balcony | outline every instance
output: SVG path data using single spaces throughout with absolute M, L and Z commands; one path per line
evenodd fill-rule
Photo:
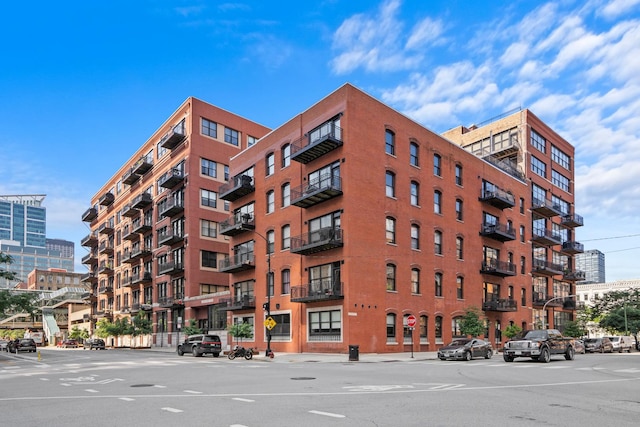
M 100 286 L 98 289 L 99 294 L 104 294 L 113 293 L 113 287 L 111 286 Z
M 573 270 L 565 269 L 563 272 L 563 280 L 565 281 L 569 281 L 573 282 L 582 281 L 586 280 L 586 273 L 583 271 L 577 270 Z
M 159 274 L 178 274 L 184 272 L 184 267 L 183 263 L 171 261 L 166 262 L 158 265 Z
M 98 242 L 98 236 L 96 232 L 91 232 L 81 240 L 81 246 L 88 247 L 95 247 Z
M 95 264 L 97 261 L 97 252 L 91 251 L 91 252 L 84 256 L 81 261 L 83 265 L 84 264 L 92 265 Z
M 113 245 L 108 242 L 109 241 L 105 241 L 101 243 L 100 244 L 98 251 L 99 254 L 105 254 L 109 255 L 113 254 L 114 250 Z
M 153 221 L 150 219 L 145 218 L 144 220 L 138 219 L 134 220 L 132 223 L 132 232 L 142 234 L 147 232 L 151 230 L 152 228 Z
M 122 214 L 122 216 L 130 218 L 133 218 L 139 215 L 140 212 L 139 209 L 133 208 L 132 204 L 130 203 L 123 207 Z
M 583 221 L 583 217 L 577 214 L 566 214 L 561 217 L 561 224 L 564 226 L 572 228 L 583 226 L 584 222 Z
M 114 195 L 110 192 L 108 192 L 99 198 L 99 204 L 102 206 L 107 206 L 111 205 L 114 201 L 115 199 Z
M 132 304 L 130 309 L 130 313 L 134 314 L 139 312 L 141 308 L 141 304 L 137 302 L 136 302 Z
M 290 252 L 303 255 L 311 255 L 320 252 L 338 248 L 343 246 L 343 236 L 342 229 L 329 227 L 318 230 L 314 231 L 295 237 L 290 237 L 291 245 Z
M 253 178 L 248 175 L 237 175 L 228 183 L 219 187 L 219 197 L 224 200 L 231 201 L 235 201 L 240 198 L 255 191 L 254 185 L 252 184 Z
M 140 177 L 141 176 L 133 172 L 133 168 L 132 168 L 123 174 L 122 179 L 123 184 L 131 185 L 135 183 Z
M 98 274 L 102 274 L 111 275 L 113 274 L 113 264 L 110 262 L 106 263 L 102 262 L 98 268 Z
M 98 214 L 97 209 L 92 207 L 88 209 L 83 213 L 81 218 L 83 222 L 90 222 L 97 218 Z
M 482 311 L 502 312 L 513 312 L 517 311 L 517 302 L 513 299 L 504 298 L 502 299 L 496 299 L 489 301 L 483 302 Z
M 106 220 L 98 229 L 98 233 L 101 234 L 109 235 L 113 234 L 114 231 L 113 224 L 107 221 Z
M 222 310 L 233 311 L 248 310 L 252 310 L 256 308 L 255 296 L 251 295 L 242 295 L 237 298 L 229 298 L 221 299 L 220 302 L 226 305 L 220 309 Z
M 135 260 L 141 258 L 146 257 L 151 255 L 152 253 L 150 249 L 145 247 L 146 246 L 140 246 L 132 248 L 131 253 L 131 259 Z
M 501 277 L 514 276 L 516 275 L 516 265 L 512 263 L 493 259 L 481 262 L 482 264 L 480 272 L 483 274 L 488 274 Z
M 492 224 L 483 223 L 480 233 L 481 236 L 488 237 L 501 242 L 516 240 L 516 234 L 515 229 L 507 225 L 498 223 Z
M 544 229 L 533 229 L 532 237 L 532 241 L 538 245 L 551 246 L 558 245 L 562 244 L 562 236 L 550 230 Z
M 255 229 L 255 223 L 254 216 L 248 213 L 242 214 L 238 213 L 226 220 L 222 221 L 219 225 L 220 234 L 228 236 L 234 236 L 246 231 L 253 230 Z
M 140 237 L 138 233 L 132 231 L 131 228 L 125 228 L 125 229 L 122 234 L 122 239 L 125 240 L 133 242 L 139 241 Z
M 170 308 L 175 307 L 184 306 L 184 302 L 183 302 L 182 298 L 172 297 L 167 296 L 163 297 L 159 297 L 158 300 L 159 306 L 163 308 Z
M 335 283 L 331 280 L 320 280 L 300 286 L 295 286 L 291 288 L 291 293 L 290 298 L 291 302 L 296 302 L 305 303 L 327 301 L 336 300 L 340 300 L 344 298 L 343 291 L 343 285 L 340 281 Z
M 181 169 L 177 168 L 173 168 L 166 173 L 159 179 L 158 184 L 161 187 L 169 189 L 174 187 L 180 183 L 184 181 L 184 175 Z
M 153 166 L 153 160 L 152 156 L 143 156 L 132 166 L 132 172 L 135 174 L 142 175 L 149 171 Z
M 185 138 L 186 134 L 184 120 L 175 126 L 166 134 L 161 138 L 160 142 L 160 146 L 171 150 L 178 146 Z
M 176 215 L 184 211 L 184 208 L 182 200 L 177 200 L 171 197 L 165 200 L 167 202 L 159 204 L 159 215 L 162 217 L 171 217 Z
M 291 160 L 306 164 L 342 146 L 343 142 L 341 138 L 342 133 L 342 129 L 334 124 L 332 121 L 322 126 L 318 132 L 312 132 L 307 136 L 301 138 L 297 141 L 291 144 Z
M 150 272 L 145 272 L 141 273 L 133 274 L 130 278 L 131 284 L 133 285 L 151 283 L 152 281 L 152 276 Z
M 150 193 L 144 192 L 135 197 L 132 202 L 131 207 L 135 209 L 142 209 L 148 206 L 152 203 L 152 197 Z
M 533 268 L 532 273 L 535 275 L 553 276 L 563 274 L 563 269 L 562 265 L 549 262 L 545 260 L 537 259 L 533 259 Z
M 341 178 L 337 176 L 327 177 L 312 181 L 307 184 L 291 189 L 291 204 L 305 209 L 343 194 L 341 187 Z
M 493 189 L 495 190 L 484 190 L 479 198 L 479 200 L 492 206 L 499 208 L 499 209 L 512 208 L 515 206 L 515 197 L 511 193 L 498 188 Z
M 553 297 L 555 296 L 550 296 L 543 292 L 534 292 L 532 302 L 533 305 L 539 307 L 555 307 L 563 307 L 564 299 Z
M 81 282 L 93 284 L 97 283 L 98 279 L 92 271 L 88 272 L 82 276 L 81 277 Z
M 581 243 L 573 241 L 567 241 L 563 243 L 562 242 L 562 247 L 561 252 L 565 253 L 566 254 L 572 255 L 585 252 L 584 251 L 584 247 Z
M 172 230 L 166 230 L 168 231 L 158 233 L 158 245 L 172 245 L 176 243 L 180 242 L 184 240 L 184 236 L 180 233 L 175 232 Z
M 132 253 L 129 249 L 125 249 L 122 255 L 122 257 L 121 262 L 127 264 L 132 264 L 137 263 L 137 259 L 133 258 Z
M 101 319 L 103 318 L 110 319 L 112 318 L 112 314 L 111 310 L 99 310 L 95 312 L 94 318 L 97 319 Z
M 560 204 L 555 204 L 550 200 L 541 200 L 533 197 L 531 211 L 541 216 L 549 218 L 563 214 L 561 208 Z
M 255 269 L 254 253 L 242 253 L 232 256 L 228 256 L 224 259 L 219 262 L 218 268 L 220 272 L 232 273 Z

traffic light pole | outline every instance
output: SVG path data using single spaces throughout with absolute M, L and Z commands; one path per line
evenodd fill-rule
M 270 308 L 272 285 L 274 285 L 273 276 L 271 270 L 271 249 L 269 246 L 269 242 L 267 238 L 254 230 L 254 234 L 258 235 L 265 241 L 267 249 L 267 254 L 268 256 L 267 261 L 268 269 L 266 277 L 267 302 L 263 304 L 263 310 L 266 311 L 266 319 L 270 318 Z M 273 358 L 273 353 L 271 349 L 271 328 L 267 328 L 267 348 L 265 352 L 265 356 L 268 357 Z

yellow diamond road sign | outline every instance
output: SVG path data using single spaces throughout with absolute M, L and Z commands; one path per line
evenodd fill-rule
M 277 324 L 275 320 L 270 316 L 266 318 L 264 322 L 264 326 L 269 330 L 272 330 L 276 325 Z

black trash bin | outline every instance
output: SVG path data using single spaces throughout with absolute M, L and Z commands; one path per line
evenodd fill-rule
M 359 359 L 359 345 L 349 345 L 349 361 L 358 361 Z

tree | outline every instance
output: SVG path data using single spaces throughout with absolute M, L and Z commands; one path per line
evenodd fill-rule
M 86 329 L 82 328 L 82 329 L 75 325 L 72 329 L 69 334 L 69 338 L 79 340 L 85 340 L 89 337 L 89 333 Z
M 590 311 L 590 320 L 598 323 L 603 328 L 608 331 L 616 333 L 624 333 L 629 332 L 636 337 L 640 329 L 640 289 L 636 288 L 631 288 L 627 290 L 617 290 L 608 292 L 595 298 L 593 306 Z
M 139 312 L 136 316 L 132 318 L 131 329 L 131 334 L 134 339 L 139 336 L 151 334 L 152 332 L 152 326 L 151 322 L 148 318 L 143 312 Z
M 511 339 L 516 336 L 522 332 L 522 328 L 520 326 L 513 324 L 511 324 L 506 327 L 504 331 L 504 335 L 509 339 Z
M 202 330 L 196 326 L 196 320 L 194 319 L 190 319 L 189 324 L 189 325 L 184 327 L 183 332 L 186 336 L 198 334 L 202 333 Z
M 37 297 L 38 297 L 36 293 L 28 292 L 18 292 L 4 289 L 0 291 L 0 319 L 12 314 L 25 312 L 33 316 L 38 309 L 36 302 Z
M 0 277 L 10 281 L 16 279 L 16 273 L 10 271 L 4 267 L 0 267 Z M 0 266 L 5 265 L 9 265 L 13 263 L 13 260 L 11 256 L 0 252 Z
M 112 325 L 110 321 L 106 318 L 102 318 L 96 323 L 95 334 L 99 337 L 104 339 L 108 338 L 111 334 Z
M 578 338 L 587 335 L 587 330 L 577 321 L 569 321 L 565 323 L 563 333 L 564 336 Z
M 228 327 L 228 334 L 236 338 L 240 338 L 240 343 L 243 338 L 249 338 L 253 337 L 253 328 L 251 324 L 245 322 L 243 323 L 236 323 Z
M 466 336 L 471 336 L 476 337 L 483 334 L 486 329 L 486 325 L 485 320 L 480 318 L 479 310 L 475 307 L 471 307 L 467 309 L 465 314 L 461 319 L 459 326 L 460 326 L 460 331 Z

